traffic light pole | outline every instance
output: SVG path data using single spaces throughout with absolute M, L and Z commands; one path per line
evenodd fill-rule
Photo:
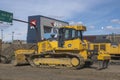
M 17 19 L 15 19 L 13 18 L 14 21 L 22 22 L 25 23 L 32 24 L 32 23 L 25 21 Z

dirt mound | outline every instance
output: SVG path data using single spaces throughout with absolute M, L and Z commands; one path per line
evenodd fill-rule
M 5 56 L 6 58 L 10 60 L 13 55 L 14 55 L 14 51 L 20 49 L 35 49 L 36 51 L 37 47 L 36 44 L 11 44 L 8 46 L 8 44 L 5 44 L 3 45 L 8 47 L 4 47 L 4 49 L 2 49 L 2 51 L 1 55 Z

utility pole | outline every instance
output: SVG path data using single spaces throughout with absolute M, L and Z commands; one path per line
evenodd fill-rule
M 3 29 L 1 29 L 1 35 L 0 46 L 0 62 L 1 64 L 1 59 L 2 47 L 3 35 Z
M 12 33 L 12 43 L 14 40 L 14 30 Z
M 3 42 L 3 29 L 1 29 L 1 39 Z

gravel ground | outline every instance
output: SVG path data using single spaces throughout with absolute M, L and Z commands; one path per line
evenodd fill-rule
M 11 64 L 0 64 L 0 80 L 120 80 L 120 65 L 110 65 L 108 69 L 102 70 L 98 71 L 100 70 L 96 70 L 96 65 L 94 65 L 90 68 L 85 68 L 78 70 L 62 69 L 57 69 L 49 68 L 51 69 L 45 68 L 33 68 L 28 65 L 24 66 L 13 67 Z

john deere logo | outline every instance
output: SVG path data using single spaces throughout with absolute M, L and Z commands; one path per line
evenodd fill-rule
M 72 45 L 73 44 L 68 44 L 68 47 L 71 47 Z

